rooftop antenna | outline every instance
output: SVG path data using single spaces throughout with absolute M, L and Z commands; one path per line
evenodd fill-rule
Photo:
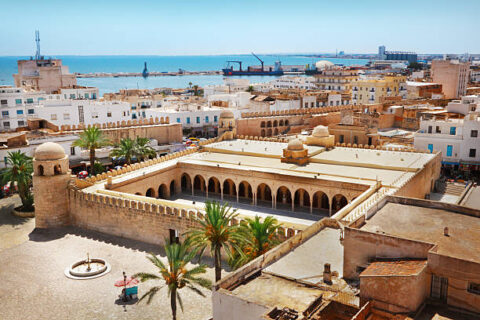
M 36 30 L 35 33 L 36 50 L 35 58 L 36 60 L 40 60 L 41 59 L 40 46 L 40 41 L 39 30 Z

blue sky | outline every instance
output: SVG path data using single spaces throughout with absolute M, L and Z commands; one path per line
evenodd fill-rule
M 335 48 L 350 53 L 376 53 L 378 45 L 384 44 L 390 50 L 409 50 L 421 53 L 480 53 L 480 0 L 404 0 L 398 1 L 378 0 L 295 0 L 251 0 L 230 1 L 226 0 L 142 0 L 130 1 L 85 0 L 77 1 L 31 0 L 0 0 L 0 7 L 3 13 L 0 22 L 0 55 L 33 55 L 35 51 L 34 36 L 35 29 L 40 29 L 42 53 L 46 55 L 94 55 L 123 54 L 166 55 L 227 54 L 256 52 L 265 53 L 335 52 Z

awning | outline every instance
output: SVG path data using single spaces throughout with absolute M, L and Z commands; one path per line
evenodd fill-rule
M 444 161 L 440 162 L 444 165 L 458 165 L 461 163 L 459 162 Z

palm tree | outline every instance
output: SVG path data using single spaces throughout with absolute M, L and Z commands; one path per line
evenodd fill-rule
M 190 89 L 192 86 L 192 82 L 189 82 L 188 84 Z
M 150 280 L 157 280 L 164 281 L 169 293 L 172 313 L 172 319 L 176 320 L 177 303 L 177 299 L 183 312 L 183 304 L 180 295 L 178 291 L 185 287 L 202 296 L 205 297 L 204 293 L 195 286 L 211 289 L 211 282 L 207 279 L 198 277 L 198 275 L 206 272 L 206 265 L 201 264 L 188 270 L 186 266 L 196 256 L 196 251 L 190 250 L 187 243 L 179 244 L 175 243 L 171 244 L 167 243 L 164 248 L 168 259 L 168 265 L 164 264 L 156 255 L 150 254 L 148 258 L 158 269 L 159 275 L 148 273 L 138 273 L 133 276 L 143 282 Z M 148 297 L 147 304 L 151 302 L 156 293 L 163 287 L 161 286 L 154 286 L 140 298 L 139 302 Z
M 110 154 L 110 156 L 115 157 L 124 157 L 127 164 L 130 165 L 131 163 L 131 158 L 136 155 L 135 146 L 135 141 L 129 138 L 125 138 L 120 140 L 120 144 L 113 149 Z
M 146 158 L 150 157 L 154 157 L 156 154 L 155 150 L 150 146 L 148 145 L 150 141 L 148 138 L 138 137 L 135 141 L 135 152 L 136 156 L 143 160 Z
M 194 96 L 197 96 L 198 94 L 198 87 L 199 89 L 198 85 L 194 85 L 193 87 L 194 91 Z
M 4 169 L 1 174 L 1 178 L 2 184 L 10 183 L 12 189 L 14 183 L 17 183 L 18 192 L 22 202 L 22 208 L 26 211 L 33 211 L 33 196 L 30 190 L 32 183 L 32 177 L 33 169 L 32 158 L 28 156 L 20 151 L 16 151 L 14 152 L 8 152 L 6 160 L 7 168 Z
M 228 257 L 231 257 L 234 251 L 239 252 L 240 246 L 244 240 L 244 236 L 243 229 L 238 225 L 232 225 L 232 220 L 237 217 L 236 210 L 232 210 L 228 203 L 221 204 L 215 201 L 212 202 L 208 201 L 205 204 L 205 214 L 202 220 L 199 221 L 200 226 L 193 228 L 186 233 L 187 237 L 187 242 L 200 251 L 200 257 L 208 246 L 215 260 L 215 280 L 218 281 L 221 279 L 221 250 L 224 249 Z
M 262 222 L 259 216 L 255 216 L 255 219 L 247 218 L 240 225 L 244 229 L 244 233 L 248 234 L 246 240 L 243 244 L 242 250 L 243 254 L 236 252 L 229 261 L 230 266 L 235 269 L 265 253 L 280 243 L 277 232 L 277 229 L 282 225 L 272 216 L 268 216 Z
M 95 149 L 100 148 L 109 144 L 110 143 L 107 138 L 104 137 L 102 132 L 99 128 L 95 127 L 85 129 L 80 135 L 78 140 L 74 141 L 73 146 L 77 146 L 86 149 L 90 150 L 90 169 L 92 176 L 94 173 L 95 153 Z

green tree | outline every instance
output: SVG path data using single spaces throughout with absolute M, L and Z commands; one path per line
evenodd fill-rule
M 150 157 L 154 157 L 156 154 L 155 150 L 150 146 L 148 145 L 150 141 L 148 138 L 138 137 L 135 141 L 135 155 L 139 158 L 143 160 L 146 158 Z
M 246 91 L 249 92 L 253 92 L 254 91 L 254 87 L 250 85 L 247 89 Z
M 111 151 L 110 156 L 115 157 L 124 157 L 127 164 L 130 165 L 132 157 L 136 155 L 135 145 L 135 141 L 129 138 L 123 138 L 122 140 L 121 138 L 119 145 L 117 146 Z
M 32 177 L 33 169 L 32 158 L 28 156 L 20 151 L 13 152 L 8 152 L 6 160 L 6 168 L 2 171 L 1 176 L 2 184 L 10 183 L 11 190 L 16 182 L 18 192 L 22 202 L 22 209 L 26 211 L 33 211 L 33 195 L 30 190 L 32 183 Z
M 192 89 L 192 82 L 189 82 L 188 84 L 190 89 L 191 87 Z
M 194 85 L 193 87 L 194 91 L 194 96 L 198 96 L 199 91 L 198 90 L 199 86 L 198 88 L 198 85 Z
M 204 293 L 197 286 L 209 289 L 211 288 L 211 282 L 207 279 L 197 276 L 206 272 L 206 265 L 201 264 L 190 269 L 187 268 L 187 264 L 192 261 L 196 254 L 194 250 L 190 250 L 187 243 L 179 244 L 175 243 L 171 244 L 167 243 L 164 248 L 168 259 L 168 264 L 164 264 L 156 255 L 152 254 L 147 258 L 158 268 L 159 275 L 150 273 L 138 273 L 133 276 L 143 282 L 150 280 L 155 280 L 163 282 L 168 288 L 168 294 L 170 299 L 172 314 L 172 319 L 175 320 L 177 311 L 177 300 L 183 312 L 183 303 L 179 293 L 179 290 L 185 287 L 202 296 L 205 297 Z M 138 302 L 140 302 L 147 297 L 147 305 L 151 302 L 156 293 L 158 293 L 162 286 L 154 286 L 142 296 Z
M 423 68 L 422 64 L 421 64 L 417 62 L 411 62 L 408 66 L 409 69 L 418 70 L 422 70 Z
M 199 226 L 193 228 L 186 233 L 187 237 L 186 241 L 199 251 L 201 256 L 207 247 L 209 247 L 215 262 L 215 281 L 221 280 L 221 250 L 223 249 L 230 259 L 235 251 L 240 252 L 240 247 L 245 238 L 242 228 L 238 225 L 232 225 L 232 220 L 237 217 L 236 210 L 234 210 L 226 203 L 222 205 L 215 201 L 212 202 L 208 201 L 205 204 L 205 214 L 202 220 L 199 221 Z
M 73 146 L 77 146 L 89 150 L 90 154 L 90 171 L 92 175 L 95 174 L 95 170 L 94 166 L 95 160 L 95 149 L 97 149 L 110 144 L 110 142 L 103 135 L 100 129 L 96 127 L 91 127 L 84 130 L 80 135 L 78 140 L 74 141 Z
M 253 219 L 247 218 L 241 222 L 241 227 L 243 230 L 243 234 L 247 235 L 245 240 L 241 248 L 242 253 L 236 251 L 229 261 L 229 265 L 234 269 L 235 269 L 262 255 L 280 243 L 277 232 L 277 229 L 282 225 L 272 216 L 268 216 L 262 221 L 259 216 L 255 216 Z

